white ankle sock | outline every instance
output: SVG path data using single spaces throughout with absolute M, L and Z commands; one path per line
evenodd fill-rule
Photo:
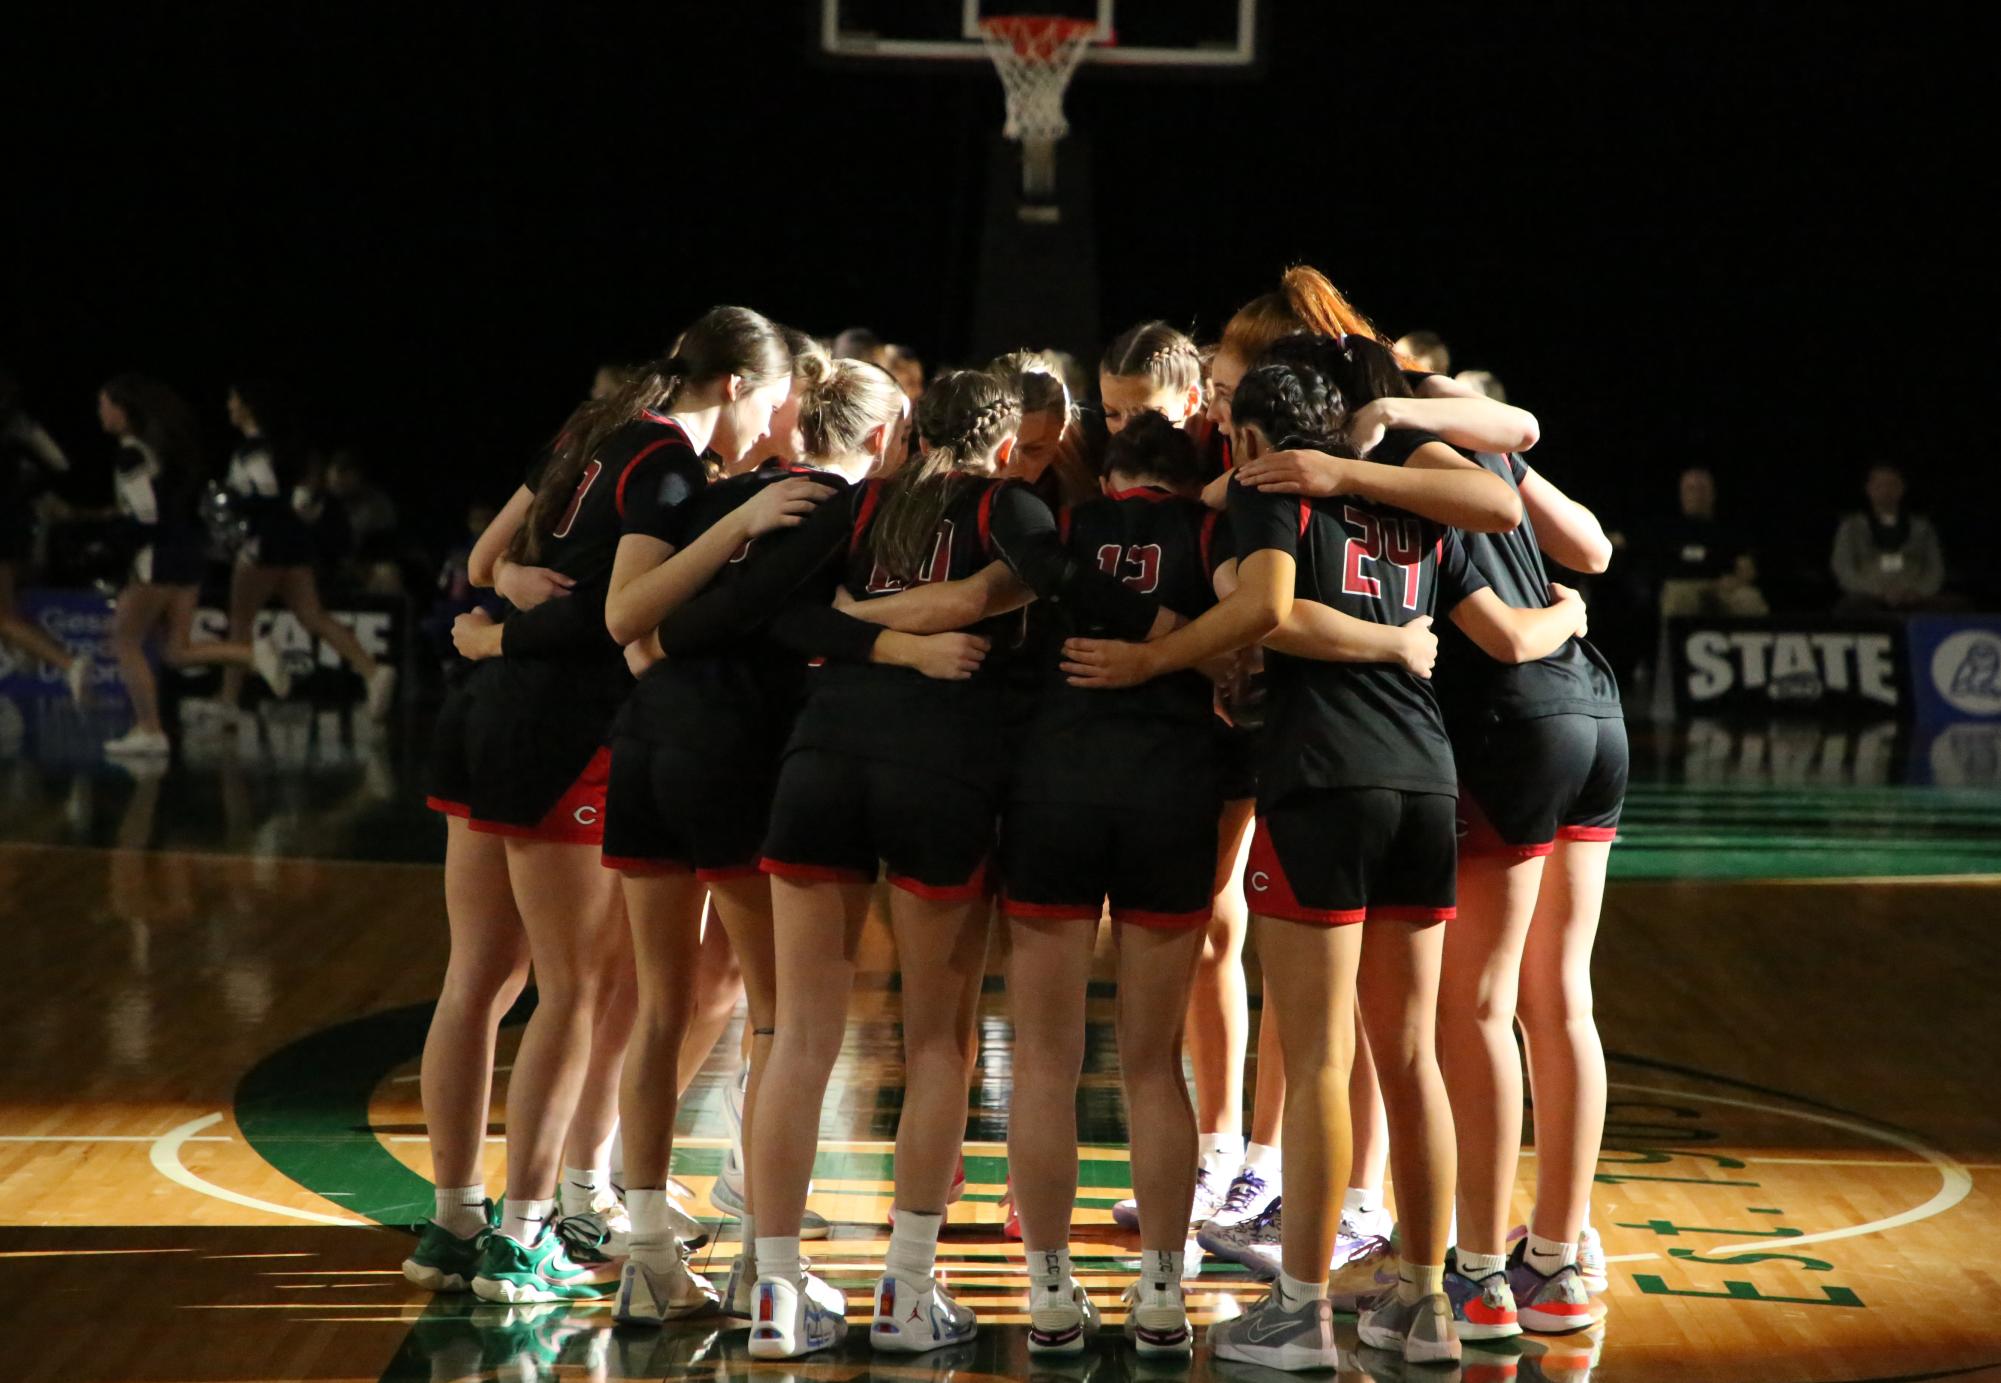
M 1275 1289 L 1279 1295 L 1280 1306 L 1287 1309 L 1294 1309 L 1308 1301 L 1326 1299 L 1328 1290 L 1327 1283 L 1323 1280 L 1319 1282 L 1302 1282 L 1281 1269 L 1278 1275 Z
M 804 1273 L 801 1258 L 800 1238 L 796 1235 L 762 1237 L 753 1241 L 753 1249 L 760 1276 L 778 1277 L 795 1283 L 802 1282 Z
M 607 1173 L 610 1183 L 616 1188 L 622 1188 L 625 1182 L 622 1131 L 622 1124 L 616 1126 L 608 1149 L 607 1162 Z
M 1247 1168 L 1254 1170 L 1270 1184 L 1275 1184 L 1282 1168 L 1281 1151 L 1278 1146 L 1261 1144 L 1253 1141 L 1247 1144 L 1243 1164 Z
M 510 1197 L 506 1202 L 501 1232 L 508 1237 L 525 1246 L 532 1246 L 538 1241 L 552 1217 L 555 1207 L 555 1198 L 535 1199 L 517 1199 Z
M 1422 1265 L 1399 1259 L 1397 1298 L 1407 1306 L 1443 1291 L 1443 1265 Z
M 1143 1286 L 1164 1291 L 1177 1285 L 1182 1278 L 1185 1259 L 1185 1250 L 1143 1250 L 1141 1258 L 1141 1277 Z
M 608 1173 L 600 1169 L 564 1167 L 558 1196 L 561 1212 L 564 1216 L 584 1214 L 590 1210 L 592 1201 L 608 1181 Z
M 1242 1165 L 1244 1145 L 1241 1135 L 1233 1133 L 1200 1134 L 1200 1165 L 1215 1175 L 1220 1170 L 1231 1176 Z
M 1025 1250 L 1026 1262 L 1033 1286 L 1047 1290 L 1051 1288 L 1063 1289 L 1072 1277 L 1071 1251 L 1066 1247 L 1052 1250 Z
M 460 1238 L 469 1237 L 486 1226 L 486 1189 L 483 1183 L 473 1186 L 457 1188 L 436 1187 L 434 1222 Z
M 891 1239 L 885 1255 L 885 1266 L 900 1275 L 910 1277 L 929 1277 L 935 1265 L 938 1236 L 944 1220 L 943 1214 L 919 1212 L 898 1208 Z
M 1566 1265 L 1575 1264 L 1577 1255 L 1577 1244 L 1546 1239 L 1530 1231 L 1525 1252 L 1525 1262 L 1544 1277 L 1553 1275 Z
M 1457 1269 L 1462 1275 L 1475 1280 L 1497 1273 L 1505 1271 L 1507 1259 L 1505 1254 L 1483 1254 L 1469 1251 L 1463 1248 L 1456 1249 Z
M 629 1188 L 626 1194 L 627 1209 L 632 1223 L 632 1235 L 635 1242 L 663 1242 L 670 1234 L 667 1194 L 663 1188 L 636 1188 Z
M 1356 1215 L 1375 1212 L 1381 1208 L 1380 1192 L 1360 1187 L 1349 1187 L 1344 1195 L 1343 1214 Z
M 740 1238 L 742 1243 L 746 1245 L 754 1245 L 755 1235 L 754 1215 L 747 1213 L 740 1217 Z

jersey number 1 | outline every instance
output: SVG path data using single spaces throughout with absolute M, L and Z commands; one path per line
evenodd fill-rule
M 1421 522 L 1410 518 L 1382 518 L 1349 504 L 1344 507 L 1344 522 L 1361 530 L 1361 536 L 1348 538 L 1344 551 L 1342 591 L 1346 594 L 1372 598 L 1381 597 L 1381 580 L 1364 572 L 1363 562 L 1385 560 L 1404 568 L 1403 607 L 1413 612 L 1419 608 L 1423 553 Z
M 568 537 L 588 490 L 602 470 L 602 464 L 594 459 L 587 463 L 581 474 L 575 491 L 564 513 L 553 531 L 553 537 L 560 539 Z

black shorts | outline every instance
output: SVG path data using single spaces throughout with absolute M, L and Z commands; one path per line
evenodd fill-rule
M 251 557 L 254 564 L 265 567 L 283 568 L 314 565 L 317 560 L 317 551 L 311 532 L 297 515 L 288 508 L 283 511 L 263 516 L 255 525 L 251 537 Z
M 1219 720 L 1218 732 L 1220 749 L 1218 757 L 1221 773 L 1221 800 L 1227 802 L 1255 798 L 1257 794 L 1257 770 L 1260 748 L 1260 732 L 1224 724 Z
M 1451 920 L 1456 914 L 1456 844 L 1454 798 L 1446 794 L 1405 792 L 1381 788 L 1302 789 L 1258 816 L 1245 876 L 1246 895 L 1253 914 L 1327 926 L 1382 919 L 1424 923 Z
M 473 678 L 468 678 L 450 686 L 435 722 L 426 755 L 425 787 L 427 806 L 447 815 L 469 818 L 472 790 L 472 775 L 468 737 L 468 724 L 474 688 Z
M 633 874 L 688 873 L 709 882 L 756 875 L 776 784 L 771 756 L 739 758 L 724 762 L 711 755 L 630 735 L 614 736 L 603 845 L 604 865 Z
M 922 897 L 945 901 L 972 900 L 985 894 L 986 864 L 994 845 L 998 795 L 992 788 L 913 765 L 861 758 L 829 750 L 802 748 L 787 754 L 780 771 L 760 867 L 769 875 L 801 881 L 873 882 L 881 864 L 893 885 Z
M 475 671 L 463 695 L 449 698 L 434 738 L 429 779 L 433 807 L 465 817 L 473 829 L 512 837 L 567 844 L 601 845 L 610 763 L 607 737 L 622 667 L 575 667 L 550 661 L 518 669 L 496 658 Z
M 1005 914 L 1013 918 L 1072 919 L 1096 923 L 1109 897 L 1113 920 L 1141 926 L 1174 929 L 1205 925 L 1211 915 L 1219 820 L 1211 802 L 1202 802 L 1196 810 L 1153 810 L 1048 802 L 1010 804 L 1000 833 Z
M 1460 779 L 1459 824 L 1462 851 L 1469 855 L 1503 855 L 1526 858 L 1550 854 L 1555 840 L 1608 841 L 1616 837 L 1628 778 L 1630 753 L 1623 718 L 1565 714 L 1497 723 L 1454 739 L 1454 749 Z
M 208 559 L 205 550 L 198 544 L 183 541 L 150 543 L 138 552 L 133 561 L 132 578 L 135 582 L 172 586 L 199 586 L 206 574 Z

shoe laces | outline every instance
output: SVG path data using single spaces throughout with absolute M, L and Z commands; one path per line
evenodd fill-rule
M 1345 1267 L 1389 1253 L 1392 1247 L 1388 1239 L 1380 1236 L 1367 1236 L 1359 1238 L 1355 1246 L 1343 1260 L 1340 1266 Z
M 1242 1212 L 1265 1190 L 1265 1180 L 1253 1170 L 1246 1168 L 1239 1172 L 1231 1184 L 1221 1208 L 1225 1212 Z

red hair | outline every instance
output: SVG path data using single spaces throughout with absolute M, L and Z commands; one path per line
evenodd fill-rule
M 1303 264 L 1290 267 L 1282 276 L 1279 290 L 1259 296 L 1239 310 L 1226 324 L 1218 350 L 1232 353 L 1247 365 L 1256 360 L 1268 347 L 1285 336 L 1306 332 L 1331 337 L 1361 335 L 1395 350 L 1391 342 L 1317 269 Z M 1399 354 L 1398 365 L 1407 369 L 1415 366 Z

